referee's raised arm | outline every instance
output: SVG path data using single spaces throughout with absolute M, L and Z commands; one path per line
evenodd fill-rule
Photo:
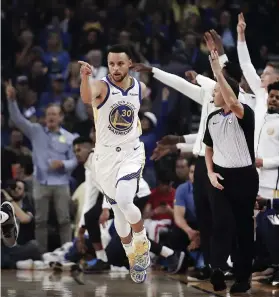
M 212 51 L 210 56 L 209 57 L 212 70 L 216 78 L 217 82 L 218 83 L 217 88 L 219 87 L 221 93 L 226 105 L 227 109 L 228 109 L 235 114 L 238 118 L 242 119 L 244 115 L 244 110 L 243 106 L 238 100 L 237 96 L 235 95 L 239 93 L 239 86 L 237 85 L 234 87 L 237 89 L 235 90 L 232 89 L 234 86 L 229 84 L 225 78 L 223 74 L 222 69 L 219 62 L 219 59 L 217 51 Z M 232 79 L 228 78 L 226 78 L 230 80 Z

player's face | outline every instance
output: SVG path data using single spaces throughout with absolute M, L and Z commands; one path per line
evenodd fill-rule
M 224 102 L 225 104 L 223 97 L 221 93 L 220 87 L 218 83 L 216 83 L 213 93 L 213 96 L 214 104 L 216 107 L 220 107 L 224 106 Z
M 131 68 L 132 63 L 131 59 L 124 53 L 109 53 L 108 56 L 108 62 L 109 72 L 115 82 L 120 82 L 127 76 L 130 66 Z
M 273 67 L 268 65 L 269 66 L 266 66 L 261 76 L 261 87 L 265 88 L 270 84 L 279 80 L 279 75 Z
M 272 90 L 269 92 L 268 99 L 268 113 L 279 113 L 279 90 Z

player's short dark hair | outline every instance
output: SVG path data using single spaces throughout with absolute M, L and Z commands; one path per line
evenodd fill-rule
M 19 165 L 23 168 L 24 168 L 25 173 L 26 175 L 30 175 L 33 174 L 33 164 L 32 157 L 28 155 L 23 155 L 25 156 L 20 156 L 17 161 Z
M 75 139 L 74 138 L 73 145 L 74 146 L 79 144 L 83 144 L 87 143 L 92 145 L 92 140 L 88 137 L 81 137 L 83 136 L 79 137 Z
M 275 90 L 279 91 L 279 81 L 277 81 L 273 83 L 268 85 L 267 90 L 268 88 L 268 92 L 269 94 L 271 90 Z
M 227 82 L 233 91 L 236 97 L 237 99 L 239 95 L 239 86 L 238 82 L 234 79 L 227 75 L 225 75 L 225 78 Z
M 229 61 L 225 63 L 224 69 L 227 75 L 235 80 L 236 80 L 239 84 L 241 80 L 243 73 L 242 75 L 242 70 L 239 64 L 235 62 L 233 63 Z
M 132 57 L 132 53 L 130 47 L 125 45 L 119 44 L 114 44 L 116 45 L 112 45 L 108 50 L 108 54 L 111 53 L 125 53 L 129 58 L 130 60 Z
M 275 61 L 269 61 L 266 65 L 266 66 L 270 66 L 270 67 L 274 68 L 274 69 L 278 74 L 279 72 L 279 63 Z

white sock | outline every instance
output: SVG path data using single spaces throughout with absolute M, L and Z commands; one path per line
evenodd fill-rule
M 133 236 L 136 242 L 137 241 L 143 241 L 147 240 L 146 230 L 145 227 L 142 231 L 135 233 L 137 232 L 133 232 Z
M 6 213 L 2 211 L 0 211 L 0 222 L 1 224 L 6 222 L 9 218 L 9 215 Z
M 132 243 L 132 240 L 130 243 L 126 244 L 124 244 L 122 243 L 124 249 L 127 256 L 133 253 L 134 251 Z
M 99 259 L 105 262 L 108 262 L 107 256 L 105 250 L 98 250 L 100 251 L 95 251 L 97 259 Z
M 171 249 L 165 246 L 163 246 L 161 251 L 160 255 L 166 258 L 174 254 L 174 251 Z

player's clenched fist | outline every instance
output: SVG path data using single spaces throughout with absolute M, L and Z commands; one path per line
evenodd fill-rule
M 80 73 L 82 78 L 89 76 L 91 76 L 93 72 L 93 67 L 89 64 L 86 62 L 82 61 L 78 61 L 78 62 L 81 66 Z

